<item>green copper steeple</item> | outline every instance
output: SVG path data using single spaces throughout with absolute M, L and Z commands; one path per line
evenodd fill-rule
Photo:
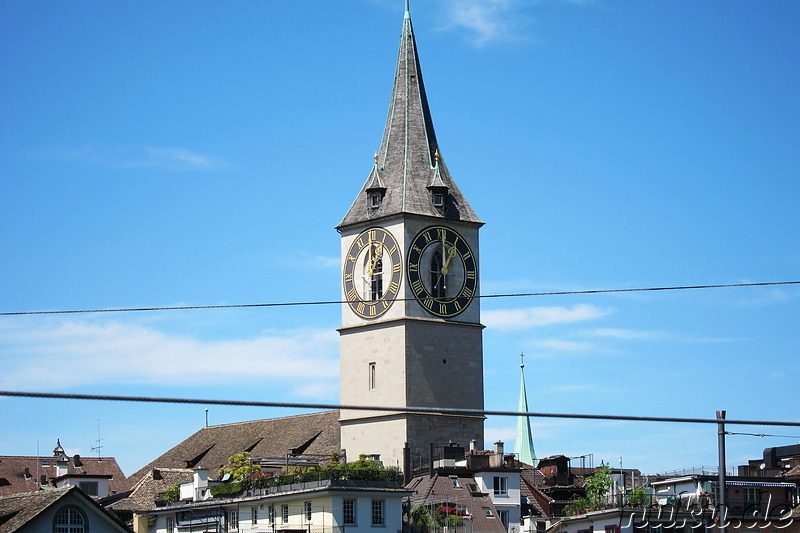
M 519 416 L 517 422 L 517 427 L 515 443 L 515 451 L 518 460 L 524 463 L 536 467 L 536 458 L 533 443 L 532 431 L 530 424 L 530 418 L 525 416 Z M 528 407 L 524 373 L 524 361 L 520 363 L 521 372 L 520 391 L 518 412 L 528 412 Z M 521 354 L 521 362 L 525 355 Z

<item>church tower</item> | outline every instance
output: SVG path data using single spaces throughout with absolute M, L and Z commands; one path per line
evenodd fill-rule
M 427 100 L 407 1 L 390 107 L 380 147 L 366 182 L 337 229 L 341 234 L 343 311 L 340 331 L 340 400 L 343 405 L 483 410 L 484 405 L 482 335 L 479 295 L 479 248 L 478 231 L 482 224 L 452 179 L 439 149 Z M 412 465 L 428 460 L 430 443 L 440 447 L 451 441 L 466 446 L 473 440 L 482 450 L 484 416 L 442 413 L 419 414 L 385 411 L 341 410 L 341 444 L 351 460 L 362 454 L 379 454 L 385 466 L 403 466 L 404 443 L 409 444 Z

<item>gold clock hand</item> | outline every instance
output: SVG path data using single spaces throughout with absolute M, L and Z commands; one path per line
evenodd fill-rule
M 449 264 L 456 254 L 458 250 L 454 247 L 451 247 L 447 252 L 446 257 L 443 257 L 443 265 L 441 270 L 443 274 L 447 274 L 449 269 Z
M 378 243 L 373 253 L 371 246 L 370 251 L 372 256 L 370 260 L 370 265 L 368 271 L 368 275 L 372 276 L 379 260 L 382 259 L 383 243 Z

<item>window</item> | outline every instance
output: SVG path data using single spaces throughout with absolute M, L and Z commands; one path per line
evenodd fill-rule
M 509 522 L 509 512 L 506 510 L 498 510 L 498 516 L 500 519 L 504 527 L 508 528 Z
M 470 483 L 466 486 L 470 492 L 472 496 L 479 496 L 483 493 L 482 492 L 478 484 L 474 483 Z
M 167 528 L 167 533 L 175 533 L 175 519 L 171 517 L 170 517 L 168 518 L 167 519 L 167 525 L 166 530 Z
M 449 478 L 454 488 L 460 488 L 460 485 L 458 477 L 454 475 L 450 475 Z
M 281 508 L 282 523 L 286 525 L 289 521 L 289 506 L 287 505 L 282 505 Z
M 268 521 L 269 525 L 274 525 L 275 523 L 275 506 L 271 504 L 268 508 Z
M 88 530 L 84 516 L 78 508 L 74 507 L 64 507 L 57 511 L 53 524 L 53 533 L 83 533 Z
M 483 507 L 483 510 L 487 518 L 494 518 L 494 515 L 490 507 Z
M 305 501 L 304 504 L 305 519 L 308 524 L 312 521 L 312 502 L 310 501 Z
M 252 525 L 256 525 L 258 521 L 258 509 L 259 508 L 255 507 L 251 509 L 251 523 Z
M 343 499 L 343 525 L 349 525 L 353 526 L 356 525 L 356 499 Z
M 90 496 L 98 496 L 98 482 L 94 481 L 80 481 L 78 486 L 84 493 Z
M 379 207 L 382 201 L 382 195 L 378 192 L 374 192 L 369 194 L 369 205 L 371 208 L 375 208 Z
M 433 193 L 432 197 L 433 205 L 436 207 L 440 207 L 444 205 L 444 194 L 440 193 Z
M 431 285 L 431 295 L 435 298 L 442 298 L 446 296 L 446 274 L 442 272 L 442 250 L 437 250 L 432 256 L 430 265 Z
M 493 479 L 493 485 L 494 483 L 493 489 L 494 495 L 508 495 L 507 484 L 507 477 L 495 476 Z
M 238 531 L 239 527 L 239 518 L 238 511 L 229 511 L 228 516 L 228 531 Z
M 375 245 L 370 244 L 370 249 L 365 258 L 365 273 L 369 280 L 370 288 L 370 292 L 369 296 L 372 301 L 379 300 L 383 295 L 383 275 L 382 268 L 384 248 L 382 242 Z
M 384 500 L 372 500 L 371 511 L 371 526 L 385 526 L 384 507 Z
M 368 378 L 369 382 L 368 384 L 369 390 L 375 390 L 376 386 L 376 363 L 370 361 L 368 371 Z

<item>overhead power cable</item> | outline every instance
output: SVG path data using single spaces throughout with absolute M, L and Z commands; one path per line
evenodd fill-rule
M 298 408 L 333 410 L 383 411 L 449 416 L 520 416 L 540 418 L 554 418 L 629 421 L 693 423 L 718 425 L 720 420 L 715 418 L 709 419 L 699 418 L 582 414 L 502 411 L 429 407 L 401 407 L 298 403 L 227 400 L 126 396 L 8 391 L 0 391 L 0 396 L 51 399 L 71 399 L 183 404 L 218 405 L 260 407 Z M 800 422 L 776 421 L 742 420 L 725 419 L 724 424 L 745 425 L 791 426 L 800 427 Z
M 0 316 L 39 315 L 95 313 L 157 311 L 246 308 L 275 307 L 344 304 L 347 301 L 337 300 L 324 301 L 289 302 L 217 305 L 125 308 L 74 310 L 31 311 L 17 312 L 0 312 Z M 680 290 L 741 287 L 770 286 L 800 284 L 800 281 L 784 281 L 780 282 L 770 282 L 683 286 L 613 289 L 518 293 L 484 295 L 474 296 L 482 299 L 497 298 L 575 295 L 613 293 Z M 396 301 L 411 301 L 415 298 L 397 298 Z
M 759 433 L 730 432 L 726 431 L 725 434 L 728 435 L 749 436 L 764 437 L 774 437 L 783 438 L 800 439 L 800 436 L 794 435 L 779 435 Z

